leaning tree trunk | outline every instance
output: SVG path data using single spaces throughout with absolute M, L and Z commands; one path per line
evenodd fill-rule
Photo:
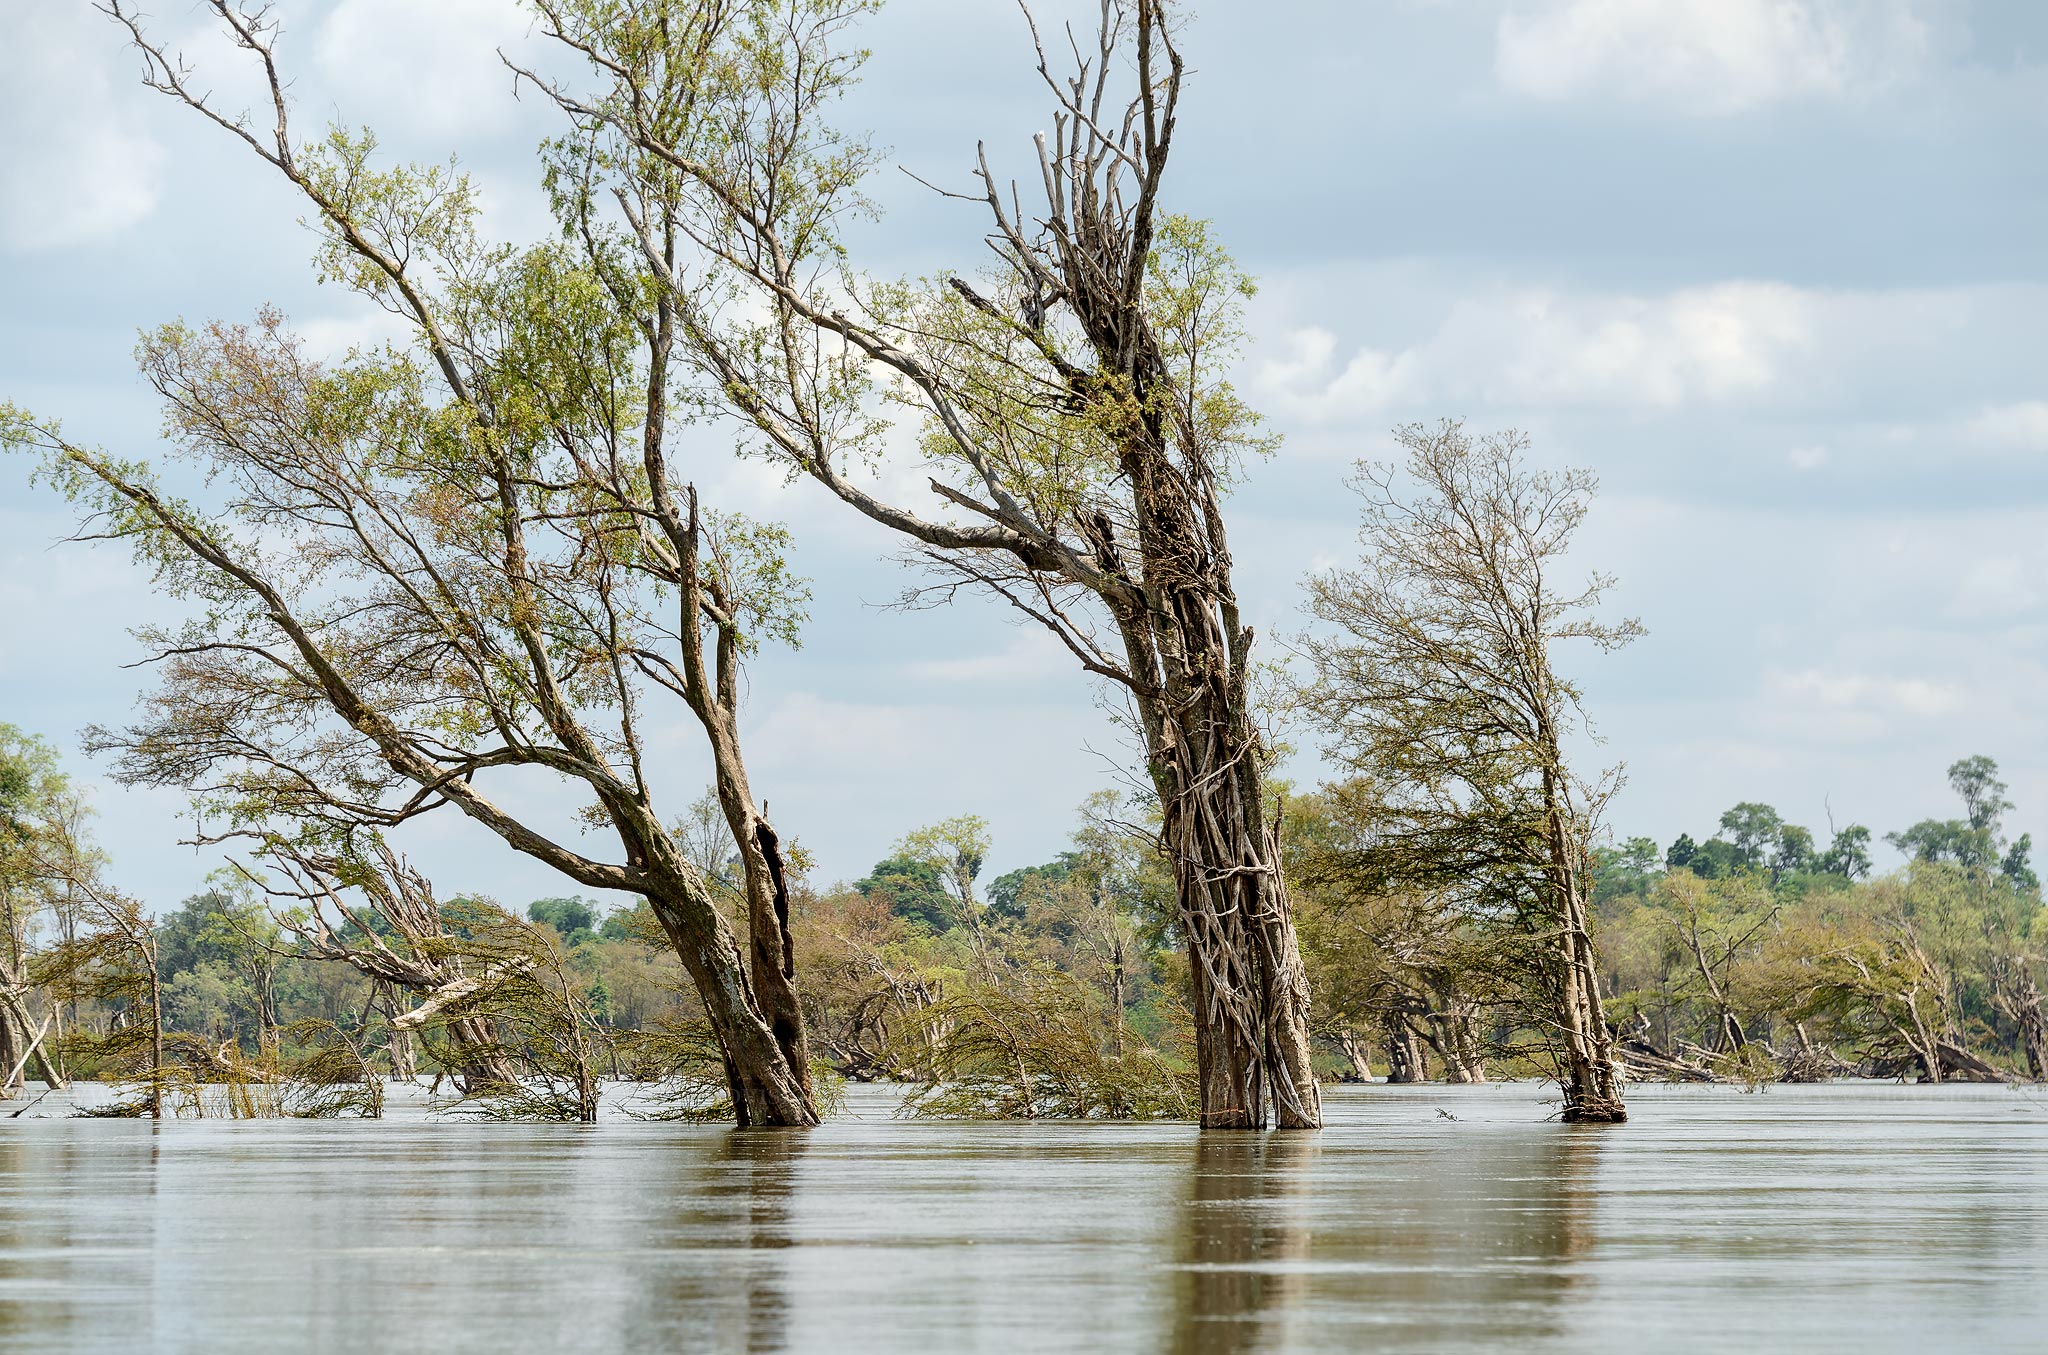
M 1159 798 L 1191 973 L 1203 1128 L 1262 1128 L 1271 1115 L 1281 1128 L 1319 1128 L 1322 1108 L 1310 1057 L 1308 985 L 1287 898 L 1276 829 L 1267 822 L 1260 748 L 1248 688 L 1253 635 L 1238 613 L 1219 482 L 1233 453 L 1198 412 L 1201 379 L 1167 351 L 1148 289 L 1159 239 L 1159 190 L 1172 141 L 1183 63 L 1171 40 L 1169 13 L 1154 0 L 1141 0 L 1130 15 L 1104 7 L 1103 55 L 1092 97 L 1086 68 L 1064 89 L 1055 149 L 1038 139 L 1048 212 L 1031 233 L 1007 214 L 994 179 L 982 171 L 1002 250 L 1031 297 L 1023 323 L 1077 410 L 1086 410 L 1113 444 L 1123 485 L 1117 523 L 1100 506 L 1074 515 L 1095 559 L 1096 577 L 1087 580 L 1117 622 L 1144 735 L 1148 771 Z M 1094 120 L 1113 48 L 1128 17 L 1139 88 L 1117 132 Z M 1043 297 L 1059 295 L 1091 351 L 1093 371 L 1062 356 L 1045 330 Z M 1119 539 L 1136 546 L 1135 571 L 1121 557 Z M 954 287 L 982 306 L 964 282 Z
M 2025 956 L 2007 955 L 1997 969 L 1995 981 L 1995 1001 L 2000 1010 L 2012 1018 L 2017 1028 L 2018 1043 L 2026 1062 L 2029 1080 L 2039 1082 L 2048 1076 L 2043 1064 L 2048 1061 L 2048 1051 L 2044 1051 L 2044 1043 L 2048 1043 L 2048 1020 L 2044 1020 L 2042 997 Z
M 748 974 L 755 1008 L 767 1027 L 808 1112 L 813 1100 L 806 1024 L 795 980 L 794 946 L 790 926 L 790 888 L 779 836 L 765 815 L 756 809 L 745 768 L 738 733 L 738 639 L 731 627 L 721 627 L 717 636 L 715 678 L 706 681 L 701 649 L 686 639 L 686 657 L 698 675 L 685 693 L 711 744 L 717 796 L 740 857 L 747 915 Z M 696 590 L 695 547 L 697 522 L 692 502 L 685 595 L 695 605 Z M 814 1123 L 814 1111 L 806 1119 L 749 1121 L 743 1123 Z
M 25 1086 L 26 1068 L 33 1063 L 40 1078 L 52 1090 L 64 1088 L 68 1083 L 50 1056 L 53 1043 L 62 1037 L 60 1028 L 54 1036 L 49 1032 L 57 1027 L 60 1009 L 53 1005 L 49 1016 L 40 1028 L 32 1020 L 31 1013 L 21 999 L 18 989 L 0 994 L 0 1042 L 6 1045 L 0 1052 L 0 1070 L 14 1070 L 17 1062 L 22 1064 L 8 1087 L 0 1090 L 0 1097 L 9 1097 Z M 13 1033 L 18 1028 L 27 1044 L 27 1053 L 13 1043 Z
M 480 1016 L 462 1016 L 451 1019 L 446 1026 L 449 1039 L 448 1063 L 465 1095 L 484 1093 L 494 1089 L 517 1086 L 519 1079 L 518 1070 L 504 1051 L 488 1019 Z
M 1396 1015 L 1389 1021 L 1386 1044 L 1389 1067 L 1388 1084 L 1412 1084 L 1427 1081 L 1427 1065 L 1423 1042 L 1404 1016 Z
M 8 1008 L 0 1008 L 0 1080 L 0 1099 L 11 1099 L 25 1089 L 25 1078 L 17 1064 L 25 1064 L 21 1041 L 28 1039 L 27 1031 L 18 1036 L 10 1003 Z
M 150 1091 L 148 1101 L 150 1115 L 154 1120 L 163 1118 L 164 1081 L 166 1061 L 162 985 L 155 946 L 153 939 L 139 948 L 146 966 L 150 1002 L 151 1048 Z
M 1219 701 L 1209 710 L 1199 696 L 1165 724 L 1154 755 L 1155 779 L 1161 786 L 1166 842 L 1191 969 L 1203 1128 L 1265 1128 L 1269 1101 L 1281 1128 L 1316 1128 L 1321 1122 L 1319 1093 L 1310 1061 L 1307 984 L 1280 869 L 1276 838 L 1260 812 L 1255 756 L 1241 716 Z
M 1367 1050 L 1354 1031 L 1345 1026 L 1337 1032 L 1337 1042 L 1352 1068 L 1353 1074 L 1360 1083 L 1372 1082 L 1373 1075 Z
M 1156 411 L 1146 411 L 1133 422 L 1120 455 L 1131 484 L 1142 579 L 1128 577 L 1105 518 L 1086 524 L 1102 572 L 1128 585 L 1104 594 L 1124 641 L 1130 672 L 1150 679 L 1138 696 L 1149 768 L 1163 810 L 1163 844 L 1171 865 L 1191 971 L 1202 1128 L 1264 1128 L 1270 1101 L 1280 1128 L 1320 1128 L 1320 1095 L 1310 1061 L 1309 994 L 1281 868 L 1277 832 L 1265 818 L 1260 745 L 1251 723 L 1247 690 L 1252 632 L 1239 621 L 1216 486 L 1206 474 L 1177 468 Z M 1158 370 L 1141 359 L 1139 373 L 1148 378 Z M 1200 455 L 1182 458 L 1199 468 Z
M 1431 1012 L 1430 1018 L 1437 1031 L 1437 1045 L 1444 1067 L 1444 1081 L 1455 1084 L 1481 1084 L 1487 1081 L 1483 1058 L 1479 1052 L 1479 1042 L 1474 1030 L 1474 1016 L 1469 1004 L 1440 996 L 1437 1009 Z
M 707 897 L 689 898 L 687 885 L 678 878 L 676 890 L 649 893 L 649 902 L 696 986 L 724 1056 L 725 1072 L 738 1126 L 814 1126 L 818 1118 L 809 1092 L 758 1006 L 739 949 Z
M 414 1084 L 417 1080 L 417 1067 L 413 1038 L 409 1033 L 393 1031 L 387 1038 L 387 1053 L 391 1067 L 390 1078 L 395 1083 Z
M 1566 824 L 1555 772 L 1545 769 L 1544 782 L 1550 855 L 1549 884 L 1558 916 L 1559 952 L 1559 1009 L 1556 1015 L 1560 1048 L 1560 1078 L 1564 1103 L 1561 1118 L 1568 1123 L 1621 1123 L 1627 1118 L 1612 1052 L 1612 1038 L 1605 1021 L 1589 915 L 1573 843 Z
M 2031 974 L 2024 974 L 2018 985 L 2018 999 L 2016 1003 L 2020 1041 L 2025 1056 L 2030 1080 L 2037 1082 L 2048 1080 L 2048 1028 L 2048 1021 L 2044 1021 L 2042 997 Z
M 749 972 L 756 1001 L 795 1083 L 808 1099 L 812 1092 L 806 1025 L 796 984 L 793 940 L 790 930 L 790 892 L 779 837 L 766 818 L 752 812 L 747 801 L 739 820 L 749 830 L 739 840 L 748 911 Z

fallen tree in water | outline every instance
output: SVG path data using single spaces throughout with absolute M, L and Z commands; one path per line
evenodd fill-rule
M 356 849 L 343 854 L 321 853 L 276 840 L 266 844 L 261 856 L 281 879 L 261 882 L 273 897 L 293 900 L 300 906 L 274 914 L 280 927 L 298 942 L 298 954 L 308 959 L 344 964 L 416 1004 L 410 1012 L 392 1014 L 387 1023 L 393 1063 L 408 1062 L 395 1047 L 434 1020 L 445 1045 L 437 1056 L 466 1094 L 516 1082 L 517 1071 L 496 1049 L 498 1042 L 485 1017 L 459 1008 L 459 999 L 474 994 L 483 978 L 460 936 L 467 923 L 490 924 L 487 916 L 464 917 L 475 908 L 456 904 L 452 913 L 437 900 L 430 881 L 378 838 L 366 836 Z
M 1825 1049 L 1799 1048 L 1781 1051 L 1758 1042 L 1746 1041 L 1739 1049 L 1712 1050 L 1689 1041 L 1680 1041 L 1670 1049 L 1660 1047 L 1650 1040 L 1646 1022 L 1640 1022 L 1636 1031 L 1618 1037 L 1616 1047 L 1627 1078 L 1638 1081 L 1735 1084 L 1755 1088 L 1771 1082 L 1817 1082 L 1858 1075 L 1858 1068 Z

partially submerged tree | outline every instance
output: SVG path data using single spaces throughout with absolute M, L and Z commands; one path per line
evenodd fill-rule
M 403 997 L 410 1010 L 390 1014 L 390 1044 L 404 1041 L 433 1015 L 446 1041 L 438 1060 L 454 1073 L 465 1094 L 514 1085 L 519 1077 L 484 1013 L 459 1003 L 490 976 L 479 971 L 483 963 L 459 933 L 464 919 L 451 917 L 436 897 L 430 881 L 380 839 L 367 835 L 362 849 L 349 856 L 321 854 L 282 840 L 266 844 L 264 887 L 293 905 L 277 913 L 278 924 L 296 940 L 299 954 L 306 959 L 346 965 Z M 393 1065 L 409 1062 L 405 1054 L 390 1049 Z
M 1070 975 L 1049 969 L 1008 974 L 1003 982 L 972 984 L 921 1009 L 907 1034 L 920 1039 L 934 1031 L 935 1064 L 927 1080 L 907 1097 L 905 1109 L 925 1118 L 981 1119 L 1048 1118 L 1121 1120 L 1188 1117 L 1195 1112 L 1195 1083 L 1185 1062 L 1151 1048 L 1129 1049 L 1103 1038 L 1105 1029 L 1116 1029 L 1101 1011 L 1102 997 Z
M 1368 1045 L 1382 1046 L 1390 1083 L 1425 1081 L 1432 1053 L 1445 1082 L 1485 1082 L 1487 1054 L 1504 1054 L 1482 1033 L 1515 1008 L 1522 944 L 1466 914 L 1456 893 L 1386 880 L 1375 854 L 1383 801 L 1373 782 L 1350 780 L 1325 787 L 1315 795 L 1290 797 L 1287 858 L 1313 990 L 1317 1033 L 1338 1047 L 1360 1080 L 1371 1077 Z
M 408 343 L 318 363 L 270 312 L 254 326 L 167 327 L 144 338 L 142 368 L 164 400 L 168 435 L 220 491 L 214 508 L 180 501 L 147 464 L 80 447 L 51 423 L 0 407 L 0 443 L 40 450 L 46 477 L 90 510 L 101 534 L 127 539 L 167 591 L 197 604 L 202 616 L 183 630 L 148 632 L 161 678 L 137 726 L 94 736 L 127 781 L 189 788 L 229 832 L 297 821 L 322 840 L 360 828 L 385 829 L 448 805 L 579 884 L 646 897 L 695 982 L 724 1054 L 735 1112 L 742 1123 L 814 1123 L 778 836 L 750 791 L 738 745 L 739 664 L 761 638 L 791 638 L 803 591 L 787 577 L 777 530 L 701 511 L 669 460 L 677 300 L 638 291 L 601 257 L 601 241 L 517 251 L 481 241 L 469 182 L 441 168 L 374 169 L 372 138 L 335 132 L 318 145 L 295 142 L 268 12 L 211 0 L 216 17 L 262 73 L 270 99 L 265 132 L 211 104 L 179 58 L 153 43 L 124 3 L 107 4 L 145 57 L 148 83 L 234 135 L 299 192 L 322 239 L 321 268 L 399 318 Z M 679 697 L 705 730 L 722 804 L 746 865 L 748 949 L 745 955 L 657 807 L 645 773 L 642 706 L 652 685 Z M 586 856 L 487 795 L 477 781 L 514 766 L 553 773 L 587 793 L 586 821 L 617 839 L 619 861 Z
M 1909 879 L 1881 882 L 1872 901 L 1876 906 L 1867 917 L 1811 924 L 1789 935 L 1785 967 L 1789 974 L 1778 1003 L 1798 1020 L 1823 1019 L 1861 1056 L 1864 1073 L 1902 1078 L 1910 1071 L 1927 1083 L 2005 1080 L 2002 1072 L 1966 1046 L 1954 984 L 1917 906 L 1926 903 L 1928 882 Z M 1959 893 L 1967 884 L 1954 880 L 1933 883 L 1933 892 Z
M 1364 500 L 1363 563 L 1311 577 L 1309 611 L 1330 628 L 1301 641 L 1316 678 L 1301 694 L 1333 760 L 1373 783 L 1382 798 L 1368 849 L 1356 855 L 1362 884 L 1375 889 L 1427 888 L 1460 900 L 1468 915 L 1511 928 L 1530 940 L 1528 978 L 1539 998 L 1530 1014 L 1548 1034 L 1568 1121 L 1619 1122 L 1626 1115 L 1599 986 L 1589 911 L 1595 833 L 1617 773 L 1589 781 L 1573 772 L 1565 741 L 1584 726 L 1577 688 L 1553 666 L 1553 646 L 1578 639 L 1609 652 L 1641 633 L 1635 621 L 1603 622 L 1593 612 L 1611 581 L 1596 573 L 1584 586 L 1560 588 L 1555 576 L 1595 487 L 1588 472 L 1535 472 L 1524 463 L 1527 441 L 1516 433 L 1472 439 L 1459 422 L 1397 429 L 1404 465 L 1362 464 L 1356 483 Z
M 770 456 L 909 540 L 941 575 L 940 598 L 964 586 L 991 591 L 1055 634 L 1082 666 L 1127 698 L 1162 818 L 1191 973 L 1204 1127 L 1315 1127 L 1322 1116 L 1310 1059 L 1307 988 L 1289 911 L 1249 693 L 1253 636 L 1236 599 L 1223 503 L 1244 462 L 1272 445 L 1225 379 L 1249 286 L 1201 223 L 1169 214 L 1162 191 L 1186 72 L 1166 0 L 1109 0 L 1070 77 L 1055 77 L 1042 46 L 1036 62 L 1054 102 L 1051 134 L 1038 138 L 1032 209 L 979 158 L 972 200 L 984 207 L 994 260 L 986 276 L 926 286 L 876 284 L 845 270 L 839 224 L 865 207 L 858 184 L 875 159 L 867 146 L 830 126 L 830 105 L 855 80 L 861 54 L 840 40 L 867 0 L 536 0 L 545 31 L 588 62 L 599 83 L 590 94 L 536 76 L 589 147 L 590 184 L 611 189 L 674 313 L 678 345 Z M 938 511 L 924 514 L 870 492 L 857 473 L 878 451 L 894 407 L 922 425 L 921 453 Z
M 991 845 L 987 821 L 975 815 L 958 815 L 913 831 L 895 844 L 894 859 L 918 863 L 933 872 L 940 881 L 959 925 L 966 930 L 975 949 L 977 963 L 985 967 L 991 961 L 984 924 L 984 904 L 976 895 L 975 883 Z
M 76 1057 L 91 1063 L 100 1080 L 125 1083 L 133 1093 L 92 1114 L 143 1115 L 159 1119 L 178 1113 L 172 1097 L 194 1104 L 204 1075 L 172 1059 L 164 1014 L 164 982 L 159 964 L 156 927 L 139 902 L 108 885 L 95 855 L 74 851 L 45 861 L 48 874 L 65 880 L 78 904 L 80 919 L 74 934 L 39 956 L 33 972 L 34 981 L 55 1003 L 91 1001 L 109 1014 L 102 1030 L 73 1029 L 67 1042 Z
M 41 932 L 55 925 L 63 938 L 76 933 L 76 891 L 67 871 L 52 866 L 91 853 L 79 830 L 85 806 L 58 767 L 54 751 L 44 741 L 0 722 L 0 1098 L 11 1097 L 24 1087 L 24 1073 L 33 1066 L 50 1089 L 63 1086 L 65 1080 L 52 1053 L 63 1044 L 63 1004 L 41 991 L 33 973 Z M 46 1008 L 39 1018 L 33 1008 L 40 996 Z

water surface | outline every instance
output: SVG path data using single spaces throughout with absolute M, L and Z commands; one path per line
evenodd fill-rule
M 1169 1351 L 1932 1350 L 2048 1349 L 2048 1101 L 2032 1090 L 1892 1086 L 1632 1090 L 1629 1126 L 1579 1129 L 1547 1123 L 1539 1089 L 1523 1086 L 1332 1089 L 1321 1135 L 1198 1135 L 1184 1126 L 918 1124 L 891 1119 L 887 1095 L 857 1090 L 849 1116 L 807 1134 L 612 1120 L 592 1128 L 428 1121 L 402 1105 L 384 1122 L 117 1122 L 51 1118 L 0 1118 L 0 1349 L 30 1351 Z

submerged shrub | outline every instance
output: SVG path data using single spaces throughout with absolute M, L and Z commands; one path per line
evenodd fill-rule
M 957 1119 L 1191 1119 L 1197 1114 L 1198 1090 L 1193 1069 L 1181 1058 L 1121 1037 L 1120 1013 L 1107 1012 L 1100 997 L 1072 976 L 1051 969 L 1011 974 L 943 996 L 919 1013 L 910 1035 L 932 1054 L 936 1071 L 905 1100 L 902 1112 L 913 1117 Z

